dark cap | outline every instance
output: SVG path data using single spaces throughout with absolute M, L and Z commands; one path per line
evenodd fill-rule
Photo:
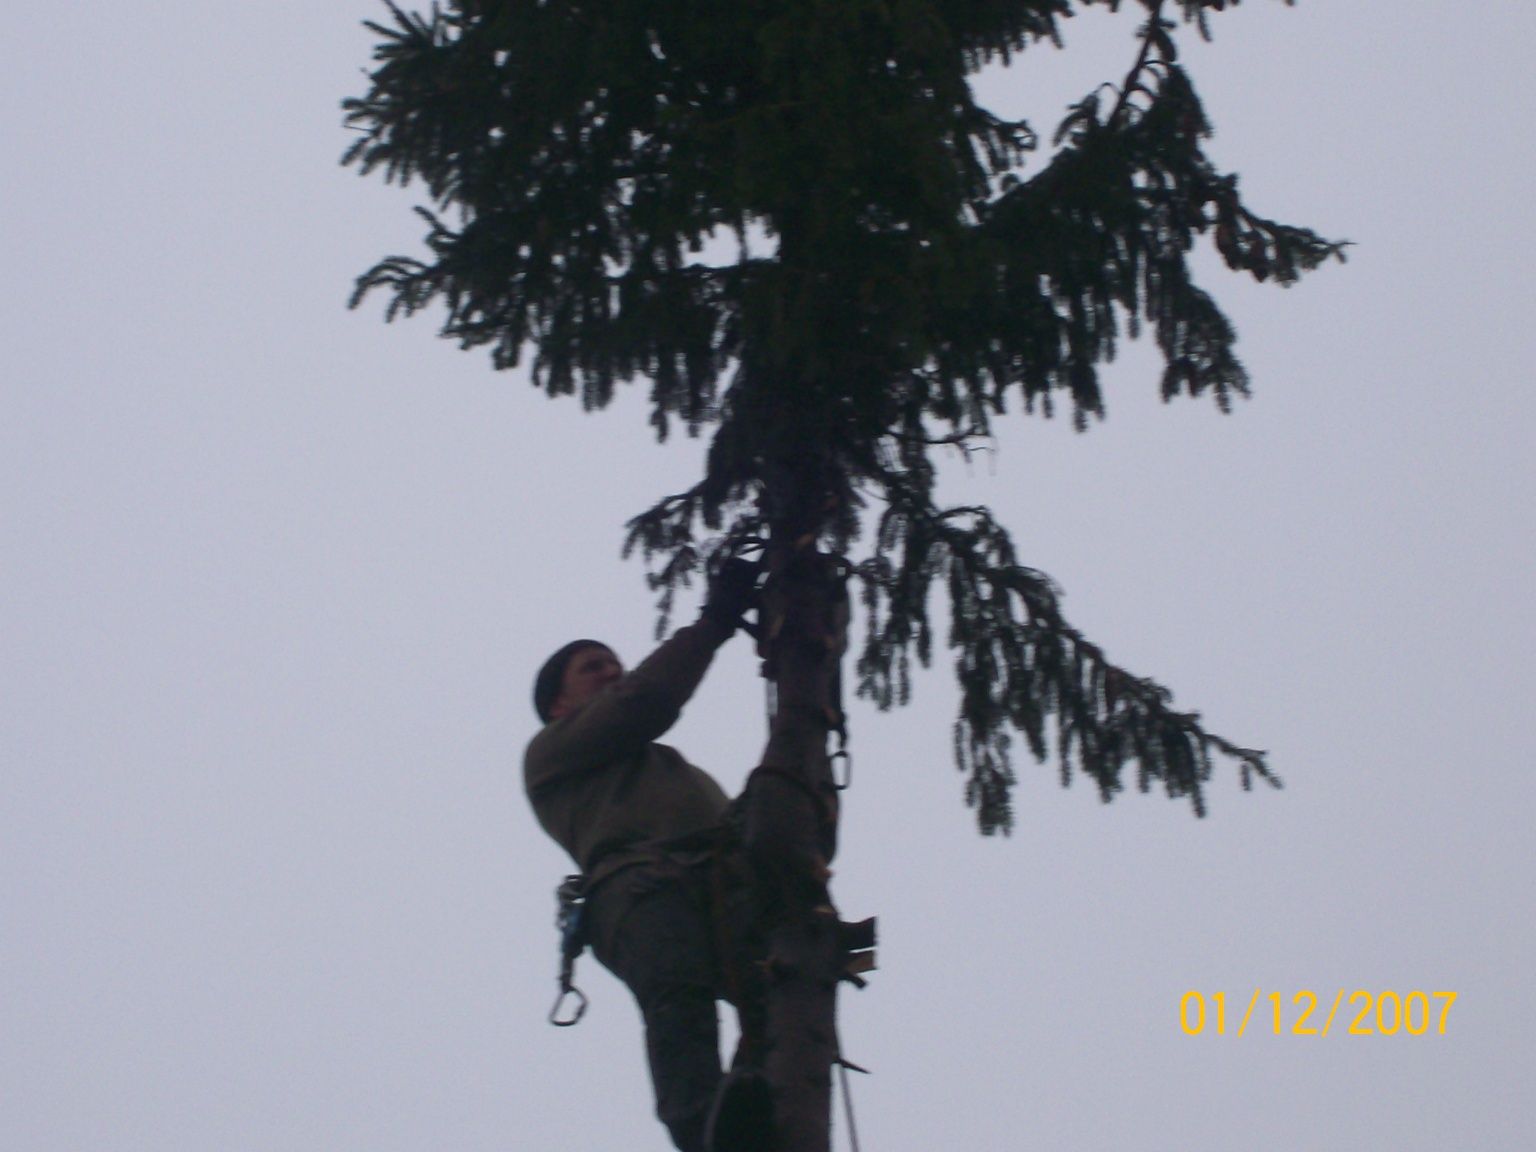
M 567 665 L 573 656 L 580 651 L 592 647 L 608 649 L 607 644 L 591 639 L 578 639 L 562 647 L 549 657 L 536 675 L 533 697 L 534 707 L 541 721 L 547 723 L 550 719 L 549 710 L 560 694 Z

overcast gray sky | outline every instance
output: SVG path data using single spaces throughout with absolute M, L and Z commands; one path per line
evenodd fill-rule
M 638 391 L 591 417 L 435 337 L 432 319 L 385 327 L 376 306 L 345 312 L 351 279 L 377 257 L 417 246 L 416 197 L 341 170 L 340 99 L 363 91 L 373 2 L 116 5 L 61 1 L 12 7 L 0 46 L 0 348 L 5 349 L 0 434 L 0 1147 L 18 1152 L 463 1152 L 523 1148 L 663 1150 L 629 996 L 588 958 L 580 976 L 595 1004 L 579 1029 L 546 1027 L 556 965 L 551 889 L 567 865 L 528 815 L 518 775 L 533 669 L 572 635 L 604 635 L 631 662 L 646 651 L 652 620 L 639 566 L 617 560 L 622 520 L 695 475 L 701 444 L 651 444 Z M 992 455 L 946 478 L 955 499 L 991 501 L 1031 562 L 1062 582 L 1069 616 L 1127 667 L 1161 678 L 1223 734 L 1270 749 L 1287 790 L 1243 795 L 1229 772 L 1213 787 L 1207 821 L 1160 797 L 1131 795 L 1110 805 L 1025 763 L 1012 838 L 981 840 L 949 758 L 954 696 L 945 652 L 905 712 L 853 715 L 855 766 L 836 887 L 846 915 L 881 915 L 881 973 L 842 1007 L 845 1051 L 876 1074 L 855 1084 L 864 1149 L 1523 1149 L 1536 1145 L 1531 944 L 1533 441 L 1530 188 L 1536 5 L 1249 0 L 1187 57 L 1219 131 L 1212 148 L 1262 212 L 1358 242 L 1350 258 L 1287 292 L 1208 274 L 1238 325 L 1256 396 L 1226 417 L 1204 403 L 1159 404 L 1152 356 L 1131 348 L 1108 378 L 1110 419 L 1088 433 L 1020 416 Z M 1254 991 L 1297 992 L 1455 990 L 1445 1035 L 1182 1035 L 1179 998 L 1190 989 L 1228 994 L 1228 1030 Z M 1050 126 L 1066 102 L 1129 65 L 1135 16 L 1074 20 L 1065 55 L 1034 49 L 984 91 Z M 735 789 L 762 735 L 762 691 L 741 640 L 724 653 L 672 740 Z

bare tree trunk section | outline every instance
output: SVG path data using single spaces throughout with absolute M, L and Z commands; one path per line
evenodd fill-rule
M 832 688 L 845 643 L 846 617 L 842 586 L 831 558 L 809 546 L 810 536 L 775 532 L 768 559 L 770 578 L 765 594 L 762 652 L 777 690 L 777 706 L 762 764 L 752 783 L 745 818 L 745 845 L 756 869 L 769 922 L 767 1048 L 764 1069 L 775 1096 L 775 1152 L 829 1152 L 831 1137 L 832 1066 L 837 1059 L 836 994 L 842 957 L 838 918 L 828 893 L 829 865 L 836 849 L 838 803 L 826 744 L 834 714 Z

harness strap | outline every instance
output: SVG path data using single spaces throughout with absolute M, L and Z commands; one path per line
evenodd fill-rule
M 803 775 L 792 770 L 770 765 L 759 765 L 749 774 L 743 794 L 750 790 L 755 778 L 760 775 L 769 776 L 785 780 L 793 784 L 806 794 L 822 811 L 823 819 L 832 819 L 831 810 L 836 803 L 835 798 L 828 797 L 826 790 L 818 787 L 806 780 Z M 841 750 L 833 755 L 834 759 L 840 756 L 846 757 L 847 753 Z M 833 788 L 834 792 L 839 789 L 834 781 Z

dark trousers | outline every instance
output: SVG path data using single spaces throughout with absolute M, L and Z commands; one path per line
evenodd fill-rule
M 741 901 L 713 886 L 709 863 L 690 868 L 642 866 L 628 869 L 602 884 L 589 900 L 593 949 L 599 960 L 631 989 L 642 1014 L 657 1112 L 680 1152 L 703 1152 L 706 1121 L 722 1078 L 716 1000 L 727 997 L 736 1003 L 747 1043 L 738 1047 L 736 1060 L 750 1058 L 750 1038 L 761 1036 L 762 1000 L 759 969 L 746 931 L 721 931 L 732 920 L 747 928 Z M 729 965 L 720 962 L 721 947 L 728 948 L 734 957 Z

